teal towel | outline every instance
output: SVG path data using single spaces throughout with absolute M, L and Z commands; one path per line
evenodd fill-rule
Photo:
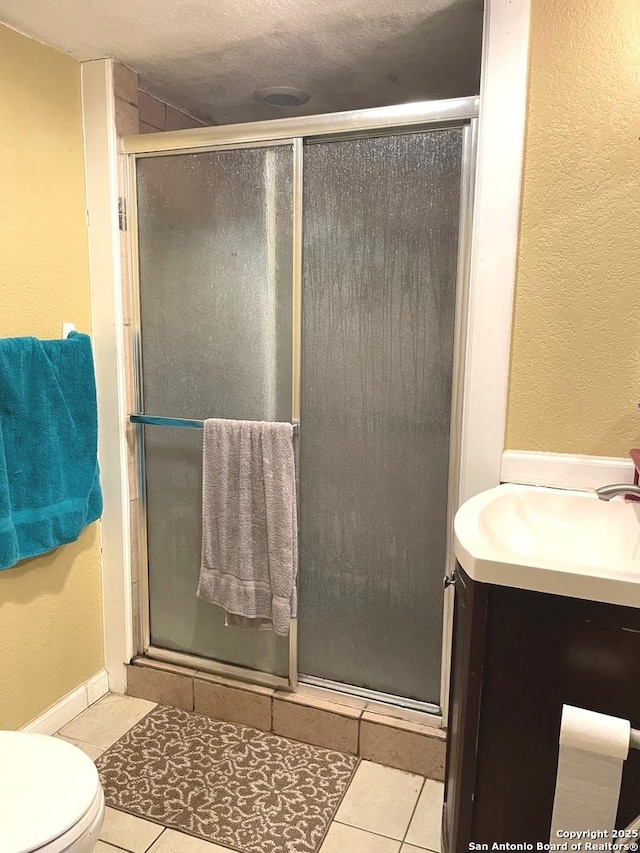
M 43 341 L 31 337 L 0 339 L 0 569 L 6 569 L 23 559 L 47 552 L 61 545 L 76 540 L 85 526 L 99 518 L 102 511 L 102 499 L 97 461 L 97 417 L 95 383 L 91 343 L 87 335 L 72 332 L 67 339 Z

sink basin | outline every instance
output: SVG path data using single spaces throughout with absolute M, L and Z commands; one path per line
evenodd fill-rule
M 504 484 L 474 496 L 458 510 L 454 523 L 454 546 L 456 557 L 468 575 L 478 581 L 581 598 L 640 607 L 640 503 L 617 498 L 607 502 L 600 501 L 594 493 L 510 484 Z

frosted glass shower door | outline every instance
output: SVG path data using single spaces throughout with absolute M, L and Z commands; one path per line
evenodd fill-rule
M 446 129 L 417 134 L 308 144 L 304 150 L 301 431 L 300 442 L 300 485 L 299 656 L 302 674 L 439 705 L 453 348 L 462 153 L 462 129 Z
M 292 144 L 143 158 L 137 160 L 137 186 L 144 413 L 167 417 L 203 419 L 209 417 L 290 421 L 292 416 Z M 269 632 L 254 632 L 224 627 L 224 611 L 196 597 L 200 561 L 202 430 L 146 426 L 145 449 L 150 635 L 151 645 L 279 675 L 288 676 L 288 642 Z

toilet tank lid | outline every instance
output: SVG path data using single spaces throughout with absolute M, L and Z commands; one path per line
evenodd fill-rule
M 59 738 L 32 733 L 0 731 L 0 850 L 4 853 L 32 853 L 67 832 L 80 821 L 93 804 L 100 785 L 97 769 L 91 759 L 77 747 Z

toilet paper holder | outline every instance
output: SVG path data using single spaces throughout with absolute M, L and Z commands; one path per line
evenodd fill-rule
M 563 704 L 559 743 L 558 765 L 552 815 L 550 840 L 554 840 L 568 827 L 613 832 L 618 808 L 624 762 L 628 757 L 630 749 L 640 749 L 640 730 L 633 729 L 628 720 L 573 706 Z

